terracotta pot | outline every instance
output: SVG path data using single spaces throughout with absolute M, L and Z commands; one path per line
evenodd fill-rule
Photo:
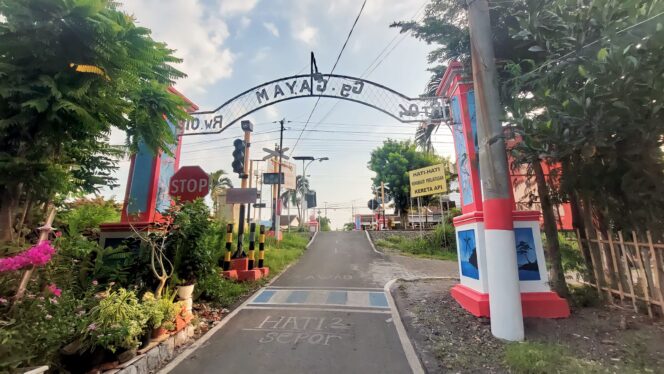
M 161 327 L 157 328 L 155 328 L 152 330 L 152 334 L 151 336 L 153 340 L 157 340 L 163 336 L 169 334 L 169 331 Z

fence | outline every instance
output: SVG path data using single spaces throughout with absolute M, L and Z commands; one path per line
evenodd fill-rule
M 595 231 L 595 238 L 591 238 L 591 234 L 587 229 L 585 233 L 586 239 L 582 239 L 578 229 L 576 233 L 580 249 L 585 243 L 589 250 L 596 282 L 592 285 L 597 288 L 599 295 L 606 293 L 609 301 L 613 303 L 615 298 L 619 297 L 622 303 L 629 298 L 634 309 L 637 313 L 640 306 L 644 307 L 651 318 L 656 314 L 664 316 L 664 280 L 662 274 L 664 274 L 664 244 L 659 240 L 653 243 L 653 238 L 650 232 L 646 231 L 645 237 L 633 231 L 625 235 L 621 232 L 614 233 L 610 231 L 604 235 L 600 231 Z

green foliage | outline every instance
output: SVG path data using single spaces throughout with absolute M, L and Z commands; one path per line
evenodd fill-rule
M 421 237 L 414 237 L 395 234 L 389 236 L 385 239 L 379 239 L 375 241 L 377 246 L 395 249 L 406 254 L 414 255 L 420 257 L 432 258 L 446 260 L 457 260 L 456 245 L 456 236 L 453 226 L 444 227 L 439 225 L 432 232 L 427 232 Z
M 102 197 L 98 197 L 93 199 L 79 199 L 68 205 L 68 210 L 59 214 L 57 218 L 60 224 L 55 223 L 57 228 L 63 225 L 67 226 L 69 235 L 73 236 L 95 230 L 98 230 L 99 224 L 107 222 L 116 222 L 120 220 L 120 216 L 121 206 L 113 200 L 106 200 Z
M 355 227 L 355 223 L 353 222 L 348 222 L 350 223 L 345 223 L 343 227 L 343 231 L 353 231 Z
M 142 306 L 147 319 L 147 323 L 150 328 L 155 328 L 164 327 L 164 324 L 172 323 L 182 308 L 182 304 L 174 302 L 176 294 L 174 291 L 170 296 L 164 296 L 158 299 L 150 292 L 146 292 L 142 298 Z
M 664 11 L 664 2 L 657 0 L 640 0 L 618 1 L 609 0 L 574 2 L 560 0 L 553 3 L 537 0 L 530 0 L 527 7 L 513 14 L 519 22 L 513 37 L 537 50 L 538 60 L 512 58 L 513 63 L 506 65 L 512 76 L 503 83 L 503 90 L 517 99 L 510 105 L 515 133 L 523 139 L 512 153 L 517 162 L 531 162 L 536 159 L 563 162 L 562 193 L 576 193 L 594 208 L 603 225 L 612 225 L 619 229 L 630 229 L 645 225 L 652 227 L 661 226 L 664 206 L 664 188 L 660 182 L 664 176 L 664 156 L 661 149 L 664 130 L 664 114 L 661 110 L 664 97 L 664 81 L 660 73 L 664 67 L 664 31 L 659 17 L 648 20 Z
M 532 342 L 523 342 L 521 343 L 514 343 L 507 345 L 505 353 L 505 363 L 514 373 L 531 374 L 568 373 L 583 373 L 602 372 L 600 367 L 595 363 L 577 358 L 572 355 L 566 347 L 560 345 Z
M 318 220 L 320 227 L 320 231 L 331 231 L 331 227 L 330 226 L 331 220 L 327 217 L 319 217 Z
M 95 301 L 89 291 L 82 297 L 78 297 L 68 290 L 64 290 L 59 298 L 51 294 L 37 295 L 30 294 L 18 303 L 12 310 L 8 310 L 8 304 L 0 304 L 1 315 L 0 328 L 0 371 L 5 372 L 16 368 L 48 364 L 56 372 L 59 366 L 58 356 L 60 347 L 74 340 L 88 324 L 87 311 Z
M 373 180 L 373 185 L 376 189 L 381 185 L 381 181 L 385 183 L 385 190 L 387 201 L 392 200 L 396 211 L 403 217 L 408 212 L 410 197 L 410 188 L 408 171 L 432 165 L 441 161 L 437 156 L 418 151 L 416 145 L 408 141 L 400 141 L 388 139 L 379 147 L 372 151 L 368 167 L 371 171 L 375 172 L 376 176 Z
M 193 202 L 185 203 L 171 210 L 169 214 L 173 221 L 166 243 L 166 255 L 171 259 L 175 269 L 174 279 L 185 284 L 191 284 L 198 279 L 215 272 L 216 256 L 217 251 L 214 247 L 215 240 L 214 225 L 210 218 L 209 209 L 201 198 Z
M 195 290 L 200 296 L 201 299 L 211 302 L 215 306 L 228 308 L 235 304 L 242 296 L 247 294 L 253 290 L 253 284 L 245 282 L 237 282 L 227 279 L 215 274 L 208 275 L 198 280 Z
M 108 145 L 108 136 L 113 128 L 126 131 L 130 148 L 136 150 L 141 143 L 152 151 L 163 150 L 168 152 L 176 137 L 169 123 L 177 123 L 186 118 L 186 102 L 168 89 L 176 79 L 185 76 L 170 65 L 179 61 L 165 45 L 150 38 L 150 30 L 136 25 L 133 18 L 119 10 L 116 2 L 108 0 L 0 0 L 0 12 L 4 20 L 0 25 L 0 148 L 0 184 L 2 217 L 13 217 L 21 197 L 28 196 L 38 202 L 50 201 L 55 195 L 73 192 L 94 192 L 102 185 L 115 185 L 111 172 L 117 168 L 117 160 L 127 149 Z M 3 222 L 0 226 L 0 240 L 7 239 L 14 224 Z
M 113 291 L 109 291 L 108 295 L 100 301 L 98 305 L 91 309 L 89 320 L 90 324 L 82 330 L 84 348 L 91 350 L 98 348 L 107 349 L 114 353 L 120 350 L 130 350 L 136 348 L 140 345 L 140 337 L 148 319 L 143 307 L 139 302 L 136 294 L 123 288 Z

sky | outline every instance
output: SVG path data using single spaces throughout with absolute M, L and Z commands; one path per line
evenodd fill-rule
M 362 4 L 359 0 L 123 0 L 123 9 L 134 16 L 138 24 L 151 29 L 153 38 L 168 44 L 184 62 L 175 66 L 188 75 L 174 86 L 203 110 L 210 110 L 243 91 L 268 81 L 309 71 L 309 52 L 314 52 L 321 73 L 329 73 Z M 279 134 L 277 120 L 285 119 L 284 146 L 292 149 L 286 153 L 295 156 L 329 157 L 329 161 L 313 163 L 307 170 L 311 188 L 316 191 L 319 208 L 324 216 L 326 201 L 333 229 L 351 221 L 351 207 L 355 207 L 355 213 L 369 213 L 367 203 L 370 198 L 373 173 L 367 167 L 371 151 L 387 139 L 413 139 L 416 124 L 400 122 L 370 107 L 347 101 L 325 98 L 321 99 L 305 131 L 301 132 L 316 102 L 315 98 L 302 98 L 269 106 L 246 117 L 255 124 L 251 159 L 264 157 L 263 147 L 273 148 Z M 412 97 L 422 94 L 428 79 L 426 57 L 432 47 L 388 25 L 395 21 L 421 18 L 426 0 L 367 0 L 366 5 L 334 73 L 365 78 Z M 235 185 L 239 187 L 239 179 L 231 171 L 233 139 L 242 135 L 237 124 L 220 134 L 184 137 L 180 165 L 199 165 L 209 173 L 221 168 L 231 174 Z M 129 166 L 129 159 L 121 161 L 116 173 L 120 186 L 113 190 L 103 190 L 103 195 L 123 200 Z M 444 156 L 453 156 L 452 136 L 442 127 L 434 137 L 436 152 Z M 116 132 L 111 135 L 112 144 L 124 143 L 124 134 Z M 298 175 L 302 166 L 298 161 Z M 294 146 L 301 133 L 301 140 Z

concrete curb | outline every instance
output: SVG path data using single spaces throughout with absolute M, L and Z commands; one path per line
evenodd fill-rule
M 378 251 L 375 246 L 371 238 L 369 233 L 365 229 L 365 232 L 367 239 L 369 242 L 371 247 L 374 252 L 380 255 L 385 255 L 385 253 L 383 252 Z
M 425 372 L 419 356 L 418 356 L 408 335 L 391 292 L 391 287 L 398 281 L 403 281 L 410 282 L 424 280 L 434 280 L 438 279 L 451 280 L 458 280 L 458 277 L 442 276 L 437 277 L 434 276 L 430 277 L 395 278 L 385 283 L 384 290 L 393 316 L 392 318 L 409 365 L 414 374 L 424 374 Z
M 318 233 L 318 231 L 315 231 L 314 235 L 313 236 L 306 246 L 305 249 L 309 249 L 309 248 L 312 244 L 314 241 Z

